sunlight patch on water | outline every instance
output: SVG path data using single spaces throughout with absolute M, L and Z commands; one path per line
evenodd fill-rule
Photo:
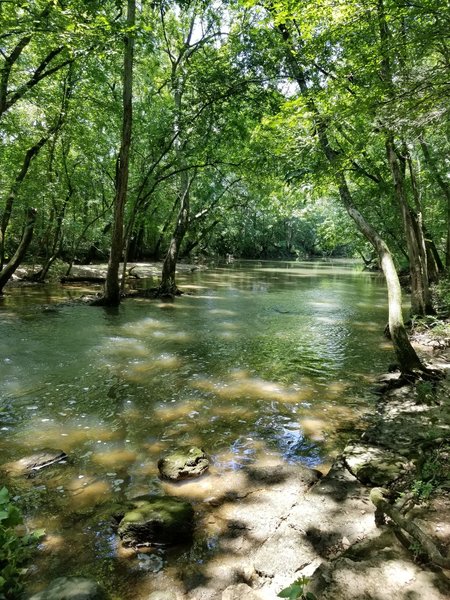
M 192 387 L 212 392 L 223 399 L 249 398 L 256 399 L 276 400 L 288 403 L 302 402 L 309 394 L 308 390 L 303 391 L 285 387 L 281 384 L 268 381 L 255 377 L 248 377 L 246 378 L 241 378 L 237 381 L 230 380 L 226 381 L 215 381 L 207 378 L 194 380 L 190 382 Z
M 136 452 L 131 450 L 118 448 L 120 449 L 111 449 L 107 451 L 95 452 L 92 455 L 92 461 L 104 467 L 118 469 L 125 468 L 136 460 L 137 456 Z
M 62 423 L 56 421 L 52 419 L 48 421 L 41 421 L 38 429 L 35 422 L 30 422 L 22 431 L 18 433 L 16 438 L 23 446 L 31 449 L 36 448 L 49 447 L 60 448 L 66 452 L 76 448 L 85 442 L 98 441 L 110 441 L 121 437 L 121 432 L 112 430 L 110 427 L 100 425 L 97 419 L 91 418 L 73 420 Z
M 92 507 L 108 500 L 111 490 L 111 485 L 105 480 L 97 478 L 94 476 L 89 476 L 82 479 L 76 478 L 70 481 L 66 485 L 67 492 L 70 492 L 70 503 L 72 512 L 89 507 Z
M 179 403 L 156 407 L 154 410 L 154 415 L 155 419 L 159 419 L 165 422 L 171 422 L 183 418 L 197 418 L 202 406 L 202 401 L 199 399 L 189 399 Z
M 210 309 L 208 310 L 209 314 L 223 316 L 236 316 L 239 314 L 235 311 L 222 308 L 213 308 L 215 309 Z
M 131 364 L 127 365 L 123 372 L 123 376 L 135 383 L 147 383 L 151 381 L 154 373 L 158 373 L 162 370 L 175 370 L 181 368 L 182 364 L 181 358 L 173 354 L 164 353 L 156 357 L 149 358 L 145 361 L 133 361 Z

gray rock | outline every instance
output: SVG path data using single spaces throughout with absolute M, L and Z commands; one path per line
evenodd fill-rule
M 96 581 L 80 577 L 61 577 L 56 579 L 44 590 L 32 596 L 29 600 L 107 600 L 107 594 Z
M 174 481 L 198 477 L 204 474 L 209 467 L 209 461 L 204 451 L 197 447 L 193 447 L 188 450 L 181 450 L 162 458 L 158 462 L 158 468 L 162 478 Z
M 157 590 L 159 591 L 155 591 L 150 594 L 147 600 L 177 600 L 177 596 L 174 592 L 168 591 L 161 591 Z
M 400 454 L 396 454 L 385 448 L 378 446 L 360 443 L 349 443 L 344 450 L 343 457 L 346 465 L 350 472 L 360 481 L 365 484 L 372 485 L 385 485 L 398 479 L 403 472 L 407 469 L 408 463 L 408 459 Z
M 230 586 L 223 591 L 221 600 L 260 600 L 262 597 L 250 587 L 247 584 L 242 583 Z
M 173 545 L 187 540 L 192 536 L 194 511 L 190 503 L 169 497 L 155 497 L 146 499 L 137 499 L 131 503 L 133 508 L 125 514 L 119 524 L 118 533 L 125 545 L 132 546 L 148 546 L 156 544 Z
M 57 449 L 51 449 L 45 448 L 31 455 L 22 458 L 22 459 L 3 465 L 2 469 L 13 475 L 21 476 L 22 475 L 31 476 L 38 473 L 41 470 L 50 466 L 67 461 L 68 457 L 64 451 Z

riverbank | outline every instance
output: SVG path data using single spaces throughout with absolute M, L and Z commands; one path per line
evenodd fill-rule
M 239 600 L 268 600 L 276 598 L 280 590 L 305 577 L 306 589 L 319 600 L 402 600 L 413 598 L 444 600 L 450 596 L 450 571 L 437 567 L 417 542 L 388 521 L 381 525 L 369 496 L 372 488 L 382 486 L 398 498 L 403 498 L 403 513 L 424 532 L 444 557 L 450 558 L 450 507 L 448 470 L 450 415 L 450 382 L 448 378 L 435 384 L 422 383 L 389 390 L 380 397 L 375 415 L 361 439 L 350 442 L 325 476 L 315 481 L 313 472 L 298 467 L 276 466 L 243 470 L 241 489 L 236 488 L 211 501 L 220 507 L 210 515 L 209 526 L 221 522 L 222 534 L 218 538 L 219 551 L 215 559 L 208 564 L 206 582 L 187 593 L 182 590 L 166 589 L 169 598 L 187 598 L 191 600 Z M 446 350 L 438 356 L 428 358 L 429 364 L 448 373 L 450 368 L 450 351 Z

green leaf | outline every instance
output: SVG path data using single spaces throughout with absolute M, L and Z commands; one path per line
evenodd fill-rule
M 5 487 L 3 487 L 0 491 L 0 504 L 4 504 L 8 502 L 9 500 L 9 493 L 7 488 Z
M 287 598 L 291 600 L 295 600 L 302 594 L 303 588 L 303 584 L 295 582 L 294 583 L 280 591 L 276 596 L 283 598 Z

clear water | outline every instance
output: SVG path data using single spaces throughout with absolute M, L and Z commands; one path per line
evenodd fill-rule
M 58 303 L 64 298 L 80 296 L 81 289 L 41 288 L 11 288 L 0 304 L 0 398 L 1 462 L 14 460 L 43 447 L 63 449 L 72 458 L 69 465 L 48 469 L 33 479 L 5 482 L 19 496 L 31 526 L 45 527 L 47 534 L 30 581 L 30 592 L 59 574 L 89 574 L 101 580 L 121 598 L 144 598 L 150 591 L 163 560 L 167 571 L 187 560 L 185 550 L 163 555 L 128 555 L 119 548 L 104 508 L 139 494 L 161 492 L 156 465 L 158 457 L 175 446 L 200 445 L 213 460 L 212 478 L 238 470 L 242 465 L 263 460 L 298 462 L 317 468 L 325 464 L 361 426 L 364 415 L 372 406 L 371 381 L 393 358 L 382 332 L 387 318 L 384 282 L 377 276 L 361 272 L 355 264 L 343 262 L 261 262 L 247 261 L 182 277 L 179 282 L 187 293 L 172 303 L 129 298 L 116 310 Z M 190 562 L 200 560 L 212 543 L 200 535 L 188 554 Z M 201 513 L 202 496 L 211 493 L 206 485 L 192 495 Z

